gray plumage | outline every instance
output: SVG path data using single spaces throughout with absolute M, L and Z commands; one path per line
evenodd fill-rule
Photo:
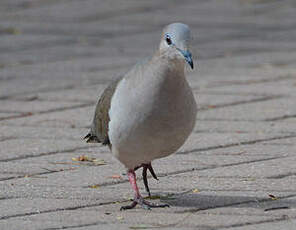
M 126 209 L 132 208 L 139 204 L 144 208 L 155 207 L 164 207 L 167 205 L 154 205 L 142 199 L 137 187 L 134 171 L 143 166 L 143 177 L 146 190 L 150 195 L 147 179 L 147 170 L 151 171 L 152 177 L 157 178 L 150 163 L 155 159 L 168 156 L 178 150 L 184 143 L 194 128 L 197 109 L 196 103 L 191 89 L 185 77 L 184 68 L 186 61 L 193 69 L 193 63 L 191 54 L 188 49 L 190 38 L 190 31 L 187 25 L 180 23 L 173 23 L 164 28 L 158 51 L 149 59 L 137 64 L 129 71 L 120 78 L 112 83 L 105 89 L 96 106 L 95 113 L 90 132 L 86 135 L 87 142 L 96 142 L 108 145 L 115 157 L 127 168 L 129 178 L 135 192 L 135 197 L 134 202 L 130 205 L 121 208 Z

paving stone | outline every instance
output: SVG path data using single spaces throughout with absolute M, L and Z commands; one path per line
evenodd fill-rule
M 249 165 L 244 166 L 240 165 L 238 166 L 226 167 L 222 169 L 215 169 L 208 171 L 204 174 L 202 172 L 202 176 L 206 174 L 207 176 L 216 175 L 214 176 L 221 175 L 222 172 L 224 176 L 232 176 L 230 175 L 249 177 L 259 177 L 263 175 L 268 178 L 279 178 L 291 175 L 294 175 L 296 172 L 295 173 L 293 166 L 289 163 L 295 161 L 294 157 L 286 157 L 284 156 L 279 159 L 269 160 L 270 161 L 255 162 Z
M 19 116 L 22 114 L 15 112 L 0 112 L 0 119 L 5 119 L 11 117 Z
M 25 103 L 21 101 L 18 101 L 6 100 L 2 102 L 1 103 L 1 108 L 0 110 L 9 112 L 18 113 L 37 113 L 51 111 L 59 110 L 63 110 L 70 107 L 76 106 L 83 105 L 82 103 L 68 102 L 55 101 L 53 102 L 45 101 L 47 102 L 37 100 L 29 101 Z
M 200 133 L 196 132 L 196 133 L 191 134 L 187 141 L 179 150 L 181 154 L 183 153 L 204 151 L 217 148 L 243 144 L 244 143 L 248 144 L 249 143 L 256 142 L 256 140 L 267 140 L 280 137 L 280 135 L 265 133 L 252 133 L 252 135 L 245 133 L 214 133 L 216 132 Z
M 288 77 L 286 78 L 291 77 L 291 80 L 287 79 L 282 81 L 278 81 L 275 79 L 274 81 L 268 82 L 259 82 L 256 84 L 231 84 L 217 87 L 217 88 L 207 91 L 213 94 L 220 95 L 230 94 L 239 95 L 261 95 L 274 95 L 276 94 L 281 95 L 285 95 L 289 97 L 294 97 L 295 95 L 296 80 L 295 80 L 293 75 L 290 76 L 286 76 Z M 275 83 L 277 85 L 277 89 L 275 92 L 274 86 L 275 88 Z
M 271 141 L 265 142 L 263 142 L 263 144 L 275 146 L 278 145 L 280 147 L 288 146 L 292 148 L 294 147 L 295 149 L 296 138 L 292 138 L 294 137 L 285 139 L 278 140 L 276 139 Z
M 21 50 L 34 49 L 37 47 L 41 47 L 45 45 L 52 44 L 59 44 L 60 42 L 64 42 L 68 41 L 66 37 L 50 35 L 35 35 L 21 34 L 21 31 L 17 31 L 15 27 L 15 36 L 7 35 L 1 37 L 1 41 L 0 48 L 1 52 L 3 52 L 2 54 L 6 52 L 16 52 Z
M 231 117 L 231 120 L 246 121 L 257 121 L 272 120 L 275 118 L 286 116 L 294 115 L 296 113 L 295 106 L 295 102 L 286 98 L 279 99 L 273 99 L 267 100 L 263 102 L 252 103 L 236 106 L 224 108 L 220 108 L 213 110 L 203 111 L 199 113 L 199 119 L 203 119 L 210 120 L 210 119 L 217 120 L 230 120 L 227 118 Z
M 7 140 L 3 142 L 0 142 L 0 154 L 1 156 L 0 161 L 6 161 L 10 159 L 25 158 L 30 156 L 34 156 L 53 153 L 61 151 L 74 150 L 80 147 L 86 147 L 87 145 L 86 143 L 74 141 L 66 140 L 59 140 L 54 138 L 50 140 L 26 139 L 13 139 Z
M 295 118 L 286 119 L 282 121 L 269 121 L 265 122 L 259 121 L 230 121 L 232 122 L 227 121 L 203 120 L 199 120 L 199 118 L 197 115 L 197 124 L 195 128 L 195 132 L 200 133 L 198 132 L 221 133 L 235 133 L 239 135 L 241 133 L 248 133 L 251 135 L 255 133 L 260 134 L 260 133 L 279 134 L 293 134 L 295 130 Z
M 94 103 L 93 107 L 98 100 L 99 96 L 101 95 L 103 91 L 106 87 L 106 84 L 102 84 L 100 85 L 96 85 L 95 87 L 91 87 L 87 86 L 82 88 L 78 88 L 61 90 L 58 94 L 55 92 L 40 92 L 32 95 L 31 97 L 34 97 L 34 95 L 40 99 L 40 100 L 53 101 L 61 101 L 88 102 L 92 102 Z M 30 95 L 26 96 L 30 98 Z
M 136 1 L 130 1 L 126 0 L 125 3 L 119 6 L 116 1 L 111 1 L 107 3 L 102 3 L 101 8 L 92 7 L 96 4 L 96 0 L 90 0 L 85 3 L 83 10 L 81 7 L 81 3 L 77 2 L 78 1 L 70 2 L 68 1 L 59 3 L 51 4 L 47 4 L 39 6 L 37 11 L 35 7 L 25 9 L 21 11 L 9 12 L 8 16 L 14 17 L 21 16 L 28 19 L 32 18 L 36 20 L 44 19 L 45 20 L 54 19 L 58 21 L 70 22 L 73 20 L 78 19 L 83 20 L 84 17 L 90 17 L 90 15 L 94 15 L 100 17 L 96 15 L 105 14 L 116 14 L 117 10 L 119 13 L 120 11 L 135 8 L 135 12 L 139 6 L 145 7 L 141 5 Z M 158 3 L 156 0 L 147 5 L 151 7 L 151 3 Z M 63 17 L 60 16 L 63 15 Z
M 73 128 L 77 127 L 82 128 L 89 127 L 91 123 L 91 118 L 94 112 L 94 106 L 88 106 L 88 105 L 81 108 L 70 109 L 62 111 L 53 112 L 45 114 L 39 114 L 32 116 L 25 117 L 13 120 L 14 121 L 8 120 L 4 120 L 0 121 L 1 125 L 16 125 L 21 126 L 19 125 L 25 126 L 30 125 L 28 126 L 47 127 L 64 127 Z
M 0 127 L 0 140 L 3 139 L 52 139 L 57 140 L 62 139 L 75 141 L 84 143 L 82 139 L 86 134 L 88 130 L 87 128 L 75 128 L 71 127 L 69 128 L 61 127 L 63 128 L 57 127 L 49 127 L 45 128 L 37 126 L 19 126 L 15 125 L 7 126 L 3 125 L 1 126 Z
M 231 146 L 226 148 L 217 148 L 210 151 L 206 150 L 199 152 L 200 155 L 206 155 L 209 157 L 213 155 L 217 155 L 234 156 L 232 157 L 243 155 L 243 156 L 247 156 L 251 155 L 258 156 L 273 157 L 280 156 L 284 157 L 293 156 L 295 149 L 295 145 L 293 144 L 285 144 L 286 139 L 282 139 L 282 145 L 278 139 L 276 143 L 274 140 L 264 141 L 261 142 L 261 143 Z M 295 138 L 287 138 L 287 140 L 290 139 L 295 140 Z
M 295 220 L 295 218 L 291 219 L 288 217 L 284 216 L 281 218 L 277 218 L 277 220 L 272 221 L 272 220 L 261 223 L 256 224 L 245 227 L 242 226 L 238 227 L 232 227 L 226 229 L 235 230 L 247 229 L 250 230 L 258 230 L 277 229 L 294 229 L 296 225 Z M 278 222 L 275 221 L 279 220 L 278 221 Z M 223 229 L 222 227 L 221 229 Z

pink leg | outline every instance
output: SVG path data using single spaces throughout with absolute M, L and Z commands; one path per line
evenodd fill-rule
M 140 194 L 139 191 L 136 181 L 136 175 L 134 170 L 129 170 L 128 173 L 128 177 L 131 185 L 135 193 L 134 199 L 132 203 L 131 204 L 126 206 L 122 206 L 120 210 L 133 209 L 138 203 L 142 208 L 147 209 L 158 207 L 170 207 L 166 204 L 155 204 L 144 200 Z

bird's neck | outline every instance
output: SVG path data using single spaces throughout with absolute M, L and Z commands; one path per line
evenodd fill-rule
M 171 55 L 165 52 L 162 52 L 158 51 L 154 56 L 152 60 L 153 60 L 153 63 L 159 65 L 159 67 L 165 71 L 168 71 L 176 74 L 173 75 L 184 76 L 185 63 L 184 59 L 180 59 L 177 55 Z

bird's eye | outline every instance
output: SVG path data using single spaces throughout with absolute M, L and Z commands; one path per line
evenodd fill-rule
M 171 45 L 172 43 L 171 39 L 169 35 L 166 35 L 165 39 L 168 45 Z

